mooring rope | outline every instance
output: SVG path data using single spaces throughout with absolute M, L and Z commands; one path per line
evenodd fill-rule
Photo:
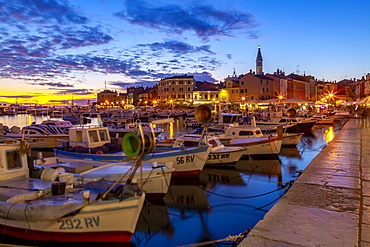
M 195 247 L 207 245 L 215 243 L 224 242 L 233 242 L 235 243 L 231 246 L 235 246 L 235 245 L 240 243 L 251 230 L 251 228 L 248 228 L 247 230 L 243 232 L 238 235 L 233 236 L 229 235 L 229 236 L 223 239 L 217 240 L 208 241 L 194 244 L 178 246 L 179 247 Z

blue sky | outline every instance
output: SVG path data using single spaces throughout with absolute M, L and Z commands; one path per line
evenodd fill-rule
M 367 12 L 370 8 L 370 1 L 318 0 L 305 1 L 281 0 L 252 1 L 246 0 L 212 1 L 162 0 L 153 1 L 137 0 L 71 0 L 67 1 L 25 0 L 0 0 L 0 81 L 2 88 L 0 101 L 17 102 L 61 103 L 73 97 L 81 102 L 96 98 L 96 93 L 105 89 L 122 91 L 129 85 L 152 85 L 162 78 L 175 75 L 190 74 L 195 75 L 196 79 L 217 82 L 232 74 L 234 69 L 237 74 L 247 73 L 251 69 L 255 70 L 255 62 L 258 44 L 262 47 L 264 73 L 273 73 L 277 68 L 289 73 L 312 75 L 319 79 L 338 81 L 342 79 L 359 78 L 370 72 L 369 55 L 370 17 Z

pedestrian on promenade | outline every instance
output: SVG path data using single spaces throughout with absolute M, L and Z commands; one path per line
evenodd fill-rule
M 369 115 L 368 115 L 369 113 L 367 108 L 366 108 L 362 111 L 361 118 L 362 122 L 361 127 L 369 127 L 368 124 L 369 123 L 368 119 Z

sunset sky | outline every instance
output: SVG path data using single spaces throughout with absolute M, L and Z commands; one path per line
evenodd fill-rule
M 370 1 L 366 0 L 288 0 L 284 1 L 268 0 L 231 0 L 227 1 L 215 0 L 202 1 L 172 0 L 141 1 L 137 0 L 71 0 L 67 1 L 49 0 L 0 0 L 0 79 L 1 87 L 0 102 L 36 103 L 63 104 L 73 99 L 75 103 L 86 104 L 88 99 L 95 101 L 97 92 L 107 89 L 124 92 L 126 87 L 132 85 L 152 86 L 162 78 L 183 74 L 194 75 L 197 80 L 215 82 L 222 80 L 233 73 L 234 67 L 237 74 L 243 74 L 254 68 L 258 45 L 260 44 L 263 58 L 263 69 L 265 73 L 272 73 L 278 69 L 291 73 L 311 75 L 321 80 L 337 81 L 352 78 L 360 78 L 370 72 L 370 16 L 367 12 L 370 8 Z

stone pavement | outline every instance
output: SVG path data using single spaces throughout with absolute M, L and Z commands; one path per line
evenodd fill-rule
M 352 118 L 344 126 L 335 137 L 311 162 L 289 190 L 280 200 L 250 232 L 246 238 L 240 243 L 238 247 L 261 247 L 265 246 L 272 247 L 316 246 L 341 247 L 370 247 L 370 126 L 362 127 L 362 119 Z

